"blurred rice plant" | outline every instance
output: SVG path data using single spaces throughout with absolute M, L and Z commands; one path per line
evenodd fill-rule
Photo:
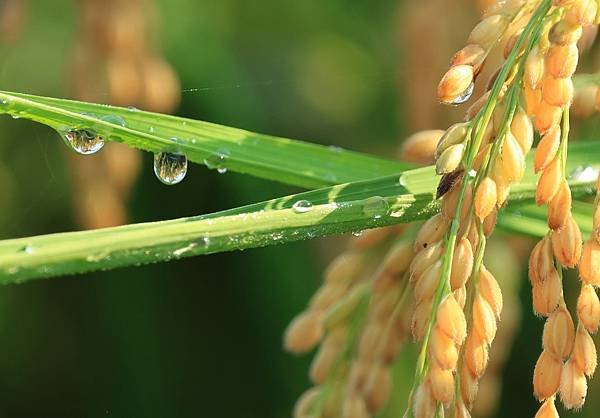
M 179 101 L 180 90 L 178 77 L 158 51 L 157 27 L 159 19 L 152 0 L 80 0 L 77 5 L 78 25 L 72 64 L 67 68 L 75 97 L 81 100 L 141 108 L 162 113 L 170 113 L 175 109 Z M 75 200 L 76 216 L 80 225 L 86 229 L 126 224 L 127 218 L 125 206 L 132 186 L 140 169 L 141 159 L 137 150 L 111 143 L 106 146 L 104 152 L 93 158 L 85 158 L 71 153 L 69 160 L 71 166 Z

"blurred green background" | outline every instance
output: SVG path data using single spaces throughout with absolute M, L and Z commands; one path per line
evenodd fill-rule
M 280 338 L 289 320 L 303 308 L 319 282 L 322 269 L 345 244 L 340 237 L 206 257 L 3 287 L 0 299 L 0 417 L 289 417 L 296 398 L 309 386 L 307 375 L 309 356 L 297 358 L 283 352 Z M 397 41 L 399 17 L 404 12 L 403 1 L 313 0 L 155 0 L 161 24 L 151 29 L 167 59 L 181 77 L 182 101 L 176 114 L 261 132 L 394 156 L 400 139 L 409 134 L 411 104 L 404 98 L 406 51 L 421 46 Z M 0 118 L 0 239 L 78 229 L 74 217 L 66 148 L 56 133 L 28 121 Z M 26 22 L 17 41 L 1 46 L 0 75 L 2 89 L 69 98 L 68 75 L 73 45 L 78 37 L 76 2 L 65 0 L 29 0 Z M 223 175 L 191 165 L 186 180 L 171 188 L 157 182 L 152 171 L 152 155 L 143 155 L 143 167 L 127 206 L 130 222 L 152 221 L 211 212 L 295 192 L 294 188 L 230 173 Z M 525 318 L 503 377 L 504 396 L 497 416 L 533 416 L 537 404 L 531 393 L 531 374 L 540 349 L 542 322 L 532 317 L 529 286 L 523 274 L 521 294 Z M 593 417 L 598 403 L 591 392 L 581 417 Z M 400 375 L 410 376 L 410 357 L 398 366 Z M 523 267 L 514 266 L 513 275 L 522 275 Z M 467 27 L 459 26 L 461 40 L 466 36 Z M 432 94 L 433 86 L 422 94 Z

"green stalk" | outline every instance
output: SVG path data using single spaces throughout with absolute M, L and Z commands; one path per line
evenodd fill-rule
M 488 175 L 492 167 L 492 162 L 496 161 L 506 135 L 511 124 L 519 102 L 520 84 L 524 70 L 524 64 L 526 59 L 538 38 L 542 27 L 541 22 L 534 30 L 530 40 L 522 57 L 520 58 L 517 71 L 509 91 L 506 96 L 506 107 L 502 123 L 501 128 L 497 135 L 497 140 L 493 143 L 492 148 L 485 158 L 482 168 L 476 177 L 474 189 Z M 483 261 L 487 240 L 484 231 L 482 222 L 480 222 L 478 228 L 478 245 L 468 289 L 467 290 L 467 298 L 464 311 L 467 323 L 467 329 L 470 329 L 472 321 L 472 308 L 478 287 L 479 275 Z M 460 378 L 458 373 L 455 379 L 455 396 L 457 400 L 460 396 Z M 458 370 L 462 367 L 464 346 L 460 349 L 459 362 L 457 366 Z
M 549 0 L 543 0 L 522 33 L 502 68 L 492 88 L 489 99 L 474 120 L 474 140 L 469 142 L 466 158 L 464 162 L 465 172 L 469 172 L 472 168 L 473 162 L 480 147 L 485 131 L 495 109 L 500 91 L 505 82 L 508 75 L 518 57 L 519 52 L 525 41 L 540 24 L 552 4 Z M 419 384 L 422 379 L 428 338 L 434 321 L 435 312 L 449 284 L 448 284 L 458 230 L 460 226 L 460 217 L 462 205 L 468 184 L 468 176 L 462 183 L 455 214 L 446 241 L 446 252 L 444 256 L 441 279 L 437 289 L 432 310 L 432 316 L 429 322 L 417 369 Z
M 471 329 L 472 317 L 472 308 L 478 287 L 479 273 L 481 268 L 487 240 L 483 231 L 483 226 L 480 222 L 478 232 L 479 244 L 475 258 L 472 272 L 467 291 L 467 297 L 464 310 L 467 323 L 467 330 Z M 460 372 L 465 357 L 463 356 L 465 348 L 464 343 L 460 350 L 459 356 L 459 360 L 457 364 L 457 371 L 455 378 L 455 399 L 459 399 L 461 397 L 460 384 Z
M 562 170 L 563 178 L 566 178 L 566 169 L 568 149 L 567 148 L 568 144 L 568 140 L 570 128 L 570 123 L 569 119 L 570 115 L 568 106 L 567 105 L 563 111 L 561 133 L 561 142 L 559 150 L 559 156 L 561 159 L 561 166 Z

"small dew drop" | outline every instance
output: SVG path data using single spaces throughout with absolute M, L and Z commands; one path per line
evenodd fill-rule
M 477 171 L 473 169 L 472 169 L 468 172 L 468 176 L 471 178 L 475 178 L 477 174 Z
M 474 89 L 474 83 L 471 83 L 471 84 L 462 94 L 457 97 L 451 102 L 447 103 L 455 106 L 464 103 L 470 99 L 473 93 Z
M 332 151 L 338 153 L 339 153 L 345 150 L 341 147 L 333 145 L 331 145 L 327 148 Z
M 373 196 L 366 200 L 363 207 L 363 211 L 365 215 L 374 219 L 379 219 L 388 213 L 389 209 L 389 205 L 387 201 L 383 198 L 379 196 Z
M 407 183 L 407 182 L 404 175 L 401 175 L 399 178 L 399 185 L 405 187 L 406 187 Z
M 333 173 L 328 173 L 325 175 L 325 179 L 331 183 L 337 183 L 338 181 L 337 176 Z
M 22 248 L 22 251 L 27 254 L 33 254 L 35 251 L 32 245 L 27 245 Z
M 83 129 L 81 130 L 69 130 L 61 135 L 66 144 L 72 149 L 78 153 L 84 155 L 94 154 L 100 150 L 104 145 L 104 139 L 93 131 L 91 130 Z
M 313 206 L 311 202 L 307 200 L 299 200 L 293 204 L 292 209 L 295 213 L 301 214 L 306 213 L 312 210 Z
M 110 253 L 107 251 L 102 251 L 102 252 L 91 254 L 86 257 L 86 261 L 92 263 L 98 262 L 109 257 Z
M 204 163 L 207 168 L 211 169 L 216 170 L 221 174 L 227 173 L 227 167 L 225 166 L 230 155 L 228 150 L 224 149 L 220 149 L 214 154 L 204 159 Z
M 101 120 L 109 123 L 123 127 L 126 127 L 127 125 L 126 121 L 120 116 L 116 115 L 108 115 L 101 117 Z
M 191 243 L 191 244 L 173 251 L 173 256 L 178 257 L 179 257 L 188 252 L 193 250 L 197 245 L 196 243 Z
M 154 155 L 154 171 L 158 179 L 163 183 L 167 185 L 174 185 L 180 182 L 184 179 L 187 172 L 187 160 L 186 155 L 166 152 L 162 152 Z
M 363 231 L 353 231 L 352 234 L 353 236 L 358 237 L 362 235 Z
M 155 128 L 152 126 L 149 127 L 149 132 L 152 133 L 156 132 L 155 131 Z
M 128 106 L 127 109 L 129 112 L 138 112 L 139 110 L 139 109 L 133 106 Z

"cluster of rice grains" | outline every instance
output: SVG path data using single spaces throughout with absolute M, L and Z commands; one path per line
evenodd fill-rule
M 572 77 L 577 65 L 579 55 L 577 41 L 581 38 L 584 28 L 595 23 L 598 5 L 595 1 L 568 2 L 557 16 L 528 58 L 523 83 L 527 112 L 533 118 L 535 127 L 541 136 L 534 160 L 534 171 L 541 173 L 536 192 L 536 201 L 538 205 L 548 204 L 548 225 L 551 231 L 536 245 L 530 257 L 529 275 L 532 286 L 534 312 L 547 318 L 543 335 L 543 350 L 535 366 L 533 382 L 535 395 L 543 403 L 538 413 L 539 417 L 559 416 L 554 405 L 557 392 L 566 409 L 576 409 L 581 407 L 585 401 L 587 390 L 586 375 L 591 377 L 596 367 L 596 350 L 590 334 L 597 330 L 600 319 L 600 303 L 593 287 L 594 283 L 587 274 L 581 273 L 582 285 L 577 304 L 577 327 L 563 299 L 562 282 L 562 269 L 576 267 L 582 255 L 582 239 L 580 230 L 571 213 L 571 192 L 566 179 L 566 148 L 569 126 L 568 113 L 573 97 L 573 84 Z
M 296 405 L 295 417 L 368 417 L 378 412 L 384 405 L 392 387 L 390 367 L 397 355 L 405 338 L 410 334 L 410 309 L 412 309 L 407 277 L 413 251 L 410 241 L 412 233 L 402 233 L 402 228 L 389 227 L 365 232 L 352 240 L 347 251 L 336 258 L 326 271 L 324 283 L 311 300 L 308 308 L 291 322 L 285 336 L 285 345 L 288 350 L 296 353 L 307 352 L 323 340 L 311 366 L 310 377 L 316 386 L 304 393 Z
M 466 46 L 454 55 L 449 68 L 437 87 L 439 101 L 453 106 L 467 101 L 473 93 L 475 82 L 489 53 L 498 46 L 505 60 L 489 82 L 487 90 L 467 111 L 465 120 L 443 131 L 433 130 L 417 133 L 406 142 L 402 153 L 418 163 L 435 162 L 436 171 L 441 177 L 436 196 L 441 200 L 441 211 L 416 229 L 372 231 L 355 240 L 348 251 L 331 264 L 324 283 L 311 302 L 309 308 L 292 322 L 286 335 L 286 348 L 294 352 L 307 352 L 323 340 L 310 372 L 315 387 L 303 394 L 296 407 L 296 417 L 325 417 L 364 418 L 374 416 L 384 405 L 393 385 L 390 367 L 408 333 L 421 343 L 413 385 L 404 417 L 423 418 L 450 416 L 457 418 L 470 417 L 482 377 L 490 362 L 490 347 L 496 335 L 504 301 L 498 282 L 482 262 L 487 240 L 495 228 L 497 214 L 509 196 L 510 187 L 521 181 L 526 169 L 525 160 L 538 133 L 540 139 L 534 155 L 534 171 L 540 174 L 535 196 L 538 205 L 547 205 L 549 233 L 533 248 L 528 266 L 535 313 L 546 318 L 543 336 L 543 350 L 534 369 L 533 390 L 541 405 L 536 417 L 558 417 L 554 399 L 559 397 L 566 409 L 580 408 L 586 399 L 587 381 L 596 368 L 596 350 L 591 336 L 600 324 L 600 303 L 594 287 L 600 285 L 600 207 L 594 215 L 594 232 L 584 246 L 579 228 L 571 213 L 572 196 L 565 172 L 570 109 L 574 96 L 573 77 L 579 58 L 578 42 L 597 24 L 598 4 L 595 0 L 510 0 L 493 2 L 469 36 Z M 579 266 L 581 281 L 575 324 L 563 297 L 563 269 Z

